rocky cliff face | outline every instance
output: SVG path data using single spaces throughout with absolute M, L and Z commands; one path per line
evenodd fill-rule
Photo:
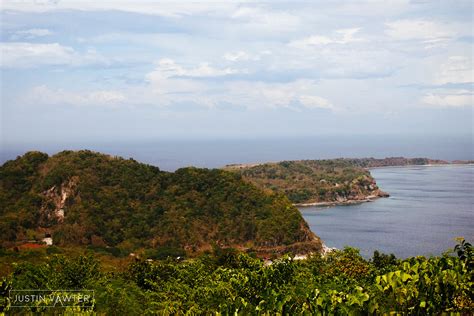
M 40 215 L 41 217 L 40 222 L 41 226 L 47 227 L 57 223 L 61 223 L 64 221 L 66 205 L 69 198 L 75 195 L 77 185 L 78 181 L 78 177 L 72 177 L 65 181 L 59 186 L 53 186 L 47 190 L 41 193 L 44 197 L 44 201 L 40 211 Z
M 354 203 L 358 202 L 369 201 L 381 197 L 388 197 L 389 194 L 379 189 L 375 181 L 372 177 L 368 176 L 363 176 L 352 181 L 352 182 L 344 184 L 347 189 L 341 191 L 337 191 L 332 195 L 328 196 L 324 199 L 315 199 L 308 204 L 339 204 Z

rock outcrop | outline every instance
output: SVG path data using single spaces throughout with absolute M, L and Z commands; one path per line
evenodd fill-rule
M 68 199 L 75 194 L 76 189 L 78 181 L 78 177 L 72 177 L 64 182 L 58 186 L 55 185 L 50 188 L 42 193 L 44 197 L 44 201 L 40 211 L 41 217 L 41 225 L 47 227 L 57 223 L 61 223 L 64 221 L 66 204 Z

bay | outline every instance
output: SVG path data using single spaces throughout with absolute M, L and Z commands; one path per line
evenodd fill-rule
M 439 255 L 456 245 L 454 238 L 461 236 L 470 242 L 474 242 L 474 165 L 444 165 L 442 166 L 419 166 L 380 168 L 370 170 L 380 188 L 390 194 L 390 198 L 382 198 L 372 202 L 353 205 L 329 207 L 311 207 L 299 208 L 314 233 L 320 236 L 327 246 L 342 249 L 345 245 L 359 248 L 363 257 L 371 257 L 374 250 L 390 253 L 402 258 L 420 255 Z

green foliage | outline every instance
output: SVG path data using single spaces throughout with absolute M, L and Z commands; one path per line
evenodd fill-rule
M 179 258 L 177 257 L 183 258 L 186 256 L 186 252 L 181 248 L 167 247 L 160 247 L 156 249 L 147 249 L 145 252 L 145 257 L 151 259 L 159 260 L 163 260 L 169 258 L 174 258 L 172 259 Z
M 352 165 L 361 167 L 366 168 L 383 167 L 392 166 L 420 165 L 435 164 L 446 164 L 450 162 L 441 160 L 437 160 L 425 158 L 415 158 L 393 157 L 388 157 L 383 159 L 369 158 L 345 159 L 344 160 Z
M 391 270 L 394 266 L 398 264 L 398 261 L 394 255 L 395 254 L 389 254 L 391 255 L 380 253 L 377 249 L 374 253 L 372 260 L 373 265 L 380 271 L 382 271 Z
M 11 299 L 9 296 L 12 286 L 12 280 L 10 279 L 2 278 L 0 281 L 0 312 L 4 312 L 10 309 L 11 303 Z
M 247 180 L 253 183 L 259 187 L 267 189 L 287 195 L 291 202 L 296 203 L 329 202 L 333 202 L 343 200 L 352 200 L 363 199 L 370 195 L 377 194 L 378 190 L 374 180 L 368 171 L 345 159 L 336 159 L 332 160 L 317 160 L 285 161 L 278 163 L 268 163 L 257 165 L 238 168 L 230 165 L 227 169 L 240 174 Z
M 459 238 L 459 244 L 456 245 L 454 249 L 455 252 L 461 260 L 463 260 L 467 262 L 472 262 L 473 258 L 473 254 L 472 245 L 463 238 Z
M 0 167 L 0 195 L 1 199 L 0 226 L 0 239 L 6 247 L 11 247 L 15 241 L 27 240 L 28 229 L 41 231 L 40 227 L 46 227 L 53 238 L 54 244 L 59 246 L 92 245 L 98 251 L 109 252 L 118 257 L 129 251 L 142 248 L 152 249 L 149 255 L 155 258 L 163 258 L 158 252 L 176 248 L 184 249 L 192 253 L 217 241 L 223 246 L 243 246 L 272 247 L 312 241 L 314 237 L 298 210 L 284 196 L 265 192 L 242 180 L 241 176 L 227 171 L 192 168 L 182 168 L 173 173 L 163 172 L 155 167 L 128 160 L 87 151 L 65 151 L 51 157 L 37 152 L 28 153 Z M 64 220 L 56 215 L 60 210 L 64 211 Z
M 472 307 L 472 271 L 468 270 L 466 264 L 460 260 L 452 257 L 433 258 L 427 259 L 420 257 L 405 261 L 400 265 L 396 271 L 390 272 L 376 278 L 376 286 L 383 295 L 388 304 L 397 306 L 397 311 L 408 313 L 422 314 L 440 311 L 462 311 L 467 312 Z
M 464 260 L 456 256 L 447 256 L 427 258 L 419 257 L 400 260 L 380 253 L 371 260 L 367 261 L 360 257 L 358 249 L 350 248 L 334 252 L 324 257 L 316 253 L 305 260 L 295 260 L 286 256 L 274 261 L 269 265 L 260 260 L 234 250 L 215 247 L 214 252 L 194 259 L 180 262 L 169 260 L 149 262 L 135 259 L 124 272 L 103 273 L 99 271 L 97 263 L 93 258 L 81 256 L 74 258 L 54 257 L 44 264 L 36 265 L 18 265 L 11 277 L 0 284 L 0 290 L 4 296 L 11 289 L 57 288 L 63 286 L 70 288 L 95 290 L 94 313 L 115 315 L 158 314 L 275 315 L 358 315 L 375 314 L 434 315 L 449 313 L 468 315 L 474 313 L 474 304 L 472 300 L 473 273 Z M 8 311 L 8 300 L 2 299 L 2 308 Z
M 55 255 L 47 263 L 36 265 L 26 262 L 19 264 L 15 269 L 13 273 L 14 277 L 14 287 L 26 289 L 69 289 L 67 290 L 83 289 L 100 278 L 101 274 L 99 270 L 100 263 L 93 256 L 79 256 L 72 259 Z

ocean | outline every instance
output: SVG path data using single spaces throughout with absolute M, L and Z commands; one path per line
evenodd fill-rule
M 58 143 L 8 144 L 0 142 L 0 164 L 30 150 L 38 150 L 51 154 L 67 149 L 73 150 L 88 149 L 127 158 L 133 158 L 138 161 L 154 165 L 165 171 L 173 171 L 179 168 L 189 166 L 215 168 L 234 163 L 250 163 L 289 160 L 311 159 L 350 158 L 359 158 L 366 157 L 383 158 L 392 156 L 399 157 L 424 157 L 448 160 L 467 160 L 474 159 L 474 147 L 472 135 L 451 137 L 447 136 L 440 137 L 418 136 L 348 135 L 344 136 L 329 135 L 331 136 L 273 138 L 261 139 L 229 139 L 207 140 L 165 140 L 115 141 L 111 142 L 97 141 Z
M 371 202 L 354 205 L 327 207 L 307 207 L 299 209 L 313 232 L 320 236 L 327 246 L 341 249 L 346 246 L 356 247 L 360 249 L 362 255 L 367 258 L 372 257 L 374 249 L 386 253 L 392 253 L 401 258 L 422 255 L 439 255 L 453 248 L 456 243 L 454 238 L 461 236 L 472 243 L 474 239 L 474 165 L 447 166 L 419 166 L 382 168 L 372 169 L 371 173 L 376 180 L 380 188 L 390 194 L 390 198 L 381 198 Z

